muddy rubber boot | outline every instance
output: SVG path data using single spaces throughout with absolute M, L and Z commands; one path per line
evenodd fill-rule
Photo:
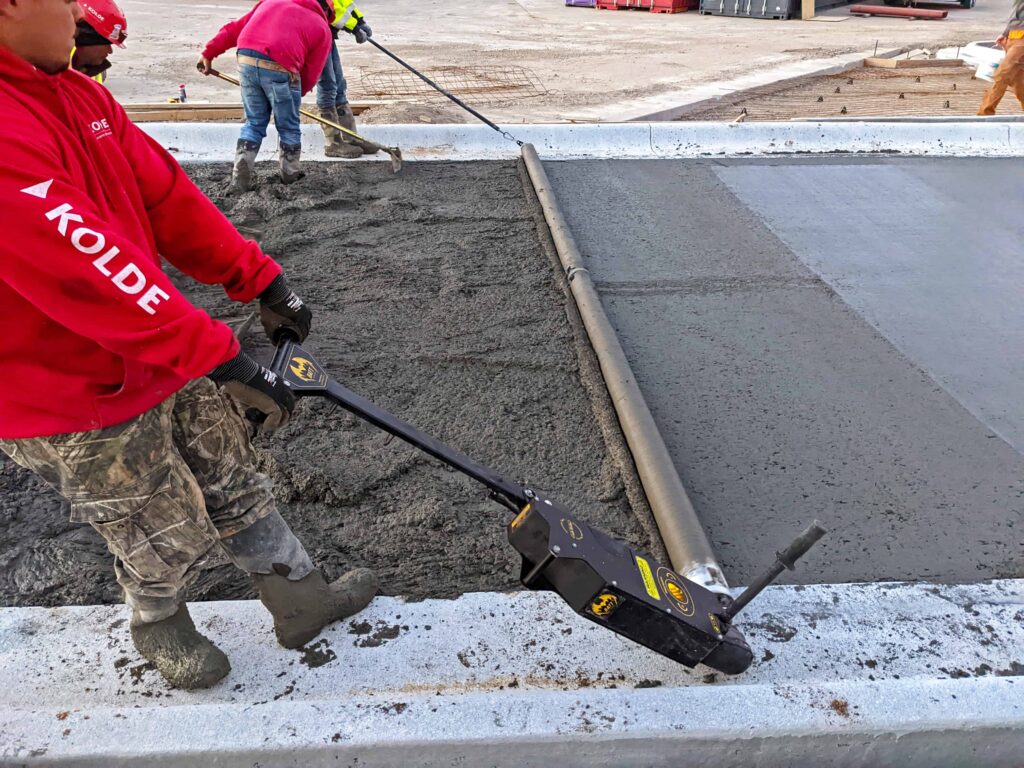
M 255 177 L 255 171 L 254 167 L 260 144 L 240 139 L 237 143 L 231 182 L 231 192 L 240 194 L 251 191 Z
M 357 131 L 355 119 L 354 115 L 348 105 L 338 106 L 337 112 L 339 124 L 348 130 L 355 132 Z M 361 149 L 362 154 L 370 155 L 375 154 L 379 151 L 375 146 L 352 138 L 343 134 L 344 140 L 348 143 L 356 146 Z
M 280 147 L 280 171 L 282 181 L 286 184 L 290 184 L 298 181 L 306 175 L 301 169 L 300 163 L 301 153 L 301 145 L 286 145 L 282 144 Z
M 368 569 L 355 569 L 329 584 L 318 569 L 296 582 L 278 573 L 268 575 L 256 574 L 252 576 L 261 601 L 273 616 L 275 633 L 280 644 L 289 649 L 299 648 L 312 640 L 329 624 L 356 614 L 368 605 L 378 590 L 377 577 Z
M 335 128 L 321 123 L 325 138 L 325 155 L 329 157 L 351 159 L 359 157 L 363 154 L 360 148 L 343 140 L 343 134 Z M 319 109 L 320 116 L 335 123 L 340 123 L 340 118 L 336 109 Z
M 136 648 L 143 657 L 153 664 L 166 681 L 176 688 L 187 690 L 209 688 L 225 677 L 230 670 L 230 664 L 225 654 L 196 629 L 185 604 L 181 603 L 177 611 L 169 617 L 150 623 L 136 623 L 134 616 L 130 629 L 131 637 Z

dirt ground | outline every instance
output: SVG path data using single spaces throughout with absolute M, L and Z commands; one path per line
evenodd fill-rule
M 620 121 L 685 103 L 692 89 L 808 60 L 827 60 L 840 54 L 898 48 L 935 48 L 977 40 L 994 40 L 1010 12 L 1007 0 L 982 0 L 970 11 L 948 3 L 949 18 L 939 21 L 851 17 L 846 8 L 834 8 L 813 21 L 776 21 L 707 16 L 694 12 L 669 15 L 637 11 L 608 11 L 564 6 L 563 0 L 359 0 L 377 40 L 421 69 L 456 66 L 524 67 L 536 75 L 548 92 L 540 97 L 515 99 L 504 105 L 488 106 L 485 113 L 502 122 Z M 200 48 L 223 23 L 248 11 L 252 0 L 220 0 L 206 4 L 183 0 L 121 0 L 129 19 L 128 48 L 115 51 L 108 87 L 122 102 L 161 102 L 178 94 L 178 83 L 186 83 L 191 99 L 219 102 L 237 101 L 237 93 L 224 83 L 198 76 L 193 68 Z M 374 48 L 343 38 L 338 42 L 353 99 L 367 97 L 362 78 L 373 73 L 403 71 Z M 410 119 L 399 109 L 393 119 L 385 114 L 380 122 Z M 235 64 L 225 55 L 220 66 L 231 72 Z
M 641 547 L 650 548 L 649 519 L 592 357 L 583 343 L 539 231 L 535 203 L 527 198 L 515 163 L 410 164 L 396 177 L 384 163 L 310 167 L 307 178 L 288 188 L 270 179 L 267 165 L 259 189 L 238 199 L 224 196 L 228 166 L 192 167 L 193 176 L 237 224 L 262 231 L 262 246 L 281 262 L 293 285 L 317 312 L 307 347 L 339 381 L 508 476 L 532 481 L 594 524 Z M 453 596 L 464 591 L 516 589 L 520 562 L 503 534 L 508 515 L 475 484 L 410 447 L 322 401 L 305 400 L 294 422 L 272 438 L 258 437 L 262 467 L 273 477 L 283 513 L 316 560 L 332 574 L 353 566 L 370 566 L 380 573 L 384 592 L 417 598 Z M 97 603 L 120 599 L 105 547 L 88 526 L 71 526 L 59 496 L 5 459 L 0 469 L 0 605 Z M 247 579 L 224 563 L 205 572 L 192 593 L 203 600 L 249 596 Z M 228 322 L 245 319 L 250 309 L 227 300 L 220 291 L 179 280 L 196 303 Z M 269 359 L 269 347 L 258 327 L 242 339 L 251 352 Z

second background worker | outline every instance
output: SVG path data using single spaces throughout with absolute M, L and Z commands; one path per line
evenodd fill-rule
M 347 86 L 342 67 L 341 59 L 336 45 L 332 45 L 327 61 L 317 85 L 317 104 L 320 116 L 339 124 L 350 131 L 356 132 L 356 122 L 348 101 Z M 362 14 L 352 0 L 333 0 L 334 20 L 332 26 L 333 36 L 336 41 L 341 29 L 354 36 L 356 42 L 362 44 L 372 35 L 372 31 Z M 330 157 L 353 159 L 363 154 L 374 154 L 378 150 L 374 146 L 358 141 L 327 125 L 323 125 L 325 140 L 325 154 Z

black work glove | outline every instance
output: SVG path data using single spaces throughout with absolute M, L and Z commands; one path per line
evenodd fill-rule
M 359 44 L 365 43 L 372 35 L 372 30 L 366 22 L 362 19 L 360 19 L 352 31 L 356 41 Z
M 295 397 L 282 379 L 243 352 L 239 352 L 236 356 L 218 366 L 207 375 L 246 408 L 246 417 L 256 421 L 262 421 L 264 431 L 270 433 L 287 423 L 295 408 Z
M 340 33 L 339 27 L 332 25 L 330 25 L 333 40 L 337 40 Z
M 278 275 L 260 295 L 260 320 L 268 337 L 275 345 L 281 341 L 282 332 L 288 332 L 301 342 L 305 340 L 311 329 L 312 313 L 295 293 L 290 289 L 282 275 Z

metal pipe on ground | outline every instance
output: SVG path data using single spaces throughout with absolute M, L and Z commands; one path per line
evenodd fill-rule
M 522 155 L 583 323 L 595 353 L 620 424 L 672 564 L 678 573 L 715 591 L 728 594 L 728 586 L 708 540 L 638 385 L 614 330 L 605 313 L 598 294 L 569 228 L 563 216 L 536 150 L 532 144 L 522 146 Z
M 949 13 L 945 10 L 924 9 L 918 8 L 881 6 L 860 4 L 849 7 L 849 13 L 853 15 L 866 16 L 886 16 L 891 17 L 914 18 L 924 20 L 934 20 L 945 19 Z

